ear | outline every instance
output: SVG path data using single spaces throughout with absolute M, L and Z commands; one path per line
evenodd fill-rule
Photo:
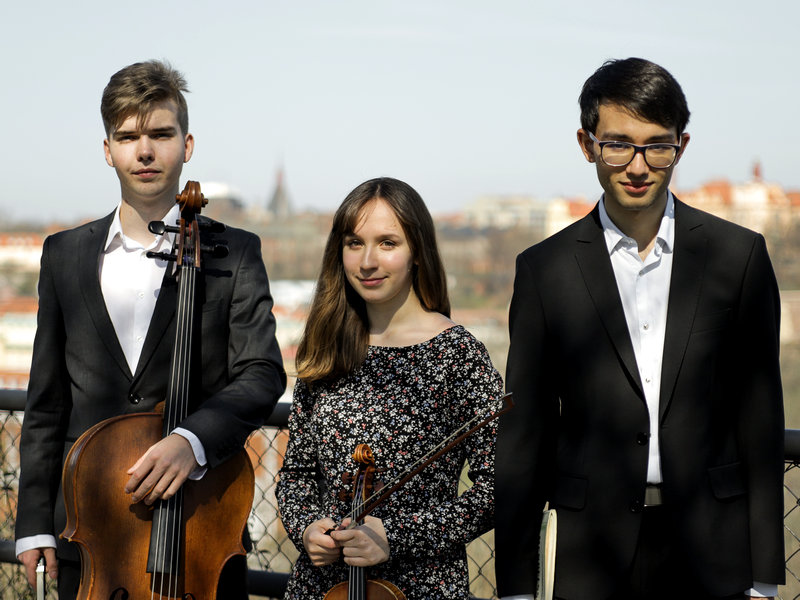
M 106 161 L 109 166 L 114 167 L 113 160 L 111 155 L 109 142 L 107 138 L 103 140 L 104 153 Z
M 185 152 L 184 163 L 188 162 L 193 154 L 194 144 L 194 140 L 192 134 L 188 133 L 185 137 Z
M 577 137 L 579 145 L 587 161 L 595 164 L 596 160 L 594 148 L 594 143 L 583 128 L 577 131 Z
M 686 133 L 682 133 L 680 137 L 680 143 L 681 147 L 676 158 L 675 163 L 677 164 L 681 158 L 690 140 L 690 134 Z

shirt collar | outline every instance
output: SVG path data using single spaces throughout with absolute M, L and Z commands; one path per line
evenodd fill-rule
M 671 191 L 667 190 L 667 201 L 659 229 L 656 235 L 656 241 L 662 246 L 662 251 L 671 252 L 674 246 L 674 224 L 675 216 L 674 199 Z M 604 194 L 599 201 L 599 216 L 609 254 L 613 253 L 617 248 L 631 238 L 623 233 L 613 222 L 608 215 L 604 205 Z
M 103 249 L 103 253 L 107 253 L 121 246 L 128 250 L 134 247 L 142 248 L 141 244 L 125 236 L 122 230 L 120 217 L 121 201 L 115 211 Z M 178 204 L 174 204 L 162 220 L 165 224 L 173 226 L 177 223 L 180 218 L 180 208 Z M 174 241 L 174 233 L 167 232 L 162 235 L 154 235 L 154 242 L 148 247 L 162 246 L 166 240 L 170 247 Z

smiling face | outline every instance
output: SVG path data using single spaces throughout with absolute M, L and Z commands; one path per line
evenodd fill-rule
M 640 145 L 659 143 L 681 144 L 681 148 L 673 165 L 665 169 L 654 169 L 648 166 L 641 152 L 637 152 L 630 164 L 620 167 L 612 167 L 605 164 L 600 156 L 600 148 L 582 128 L 578 132 L 579 142 L 587 160 L 596 164 L 598 179 L 605 192 L 604 203 L 611 219 L 619 224 L 619 218 L 627 212 L 648 212 L 662 214 L 667 201 L 667 190 L 673 171 L 690 139 L 687 133 L 678 136 L 676 129 L 643 120 L 618 105 L 605 103 L 599 107 L 597 128 L 594 134 L 599 141 L 620 141 Z
M 107 163 L 115 169 L 120 182 L 123 201 L 131 205 L 152 206 L 164 206 L 167 210 L 174 204 L 183 164 L 190 159 L 193 149 L 193 139 L 191 134 L 185 134 L 179 125 L 177 108 L 172 100 L 157 104 L 140 124 L 135 114 L 126 119 L 115 129 L 111 131 L 108 139 L 104 140 L 104 150 Z
M 401 224 L 391 207 L 382 198 L 376 198 L 363 206 L 359 213 L 355 229 L 352 233 L 345 236 L 342 252 L 342 263 L 348 282 L 369 307 L 383 307 L 396 310 L 405 303 L 409 296 L 414 294 L 412 287 L 412 271 L 414 260 L 411 248 Z

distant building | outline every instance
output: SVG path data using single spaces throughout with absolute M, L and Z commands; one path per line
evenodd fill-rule
M 800 195 L 796 192 L 786 192 L 780 185 L 763 181 L 760 164 L 756 163 L 753 168 L 752 179 L 746 183 L 734 184 L 727 180 L 716 180 L 705 183 L 695 190 L 675 192 L 682 201 L 695 207 L 753 230 L 763 233 L 781 234 L 787 232 L 800 208 Z
M 283 169 L 279 168 L 276 175 L 276 183 L 275 188 L 267 206 L 268 212 L 277 220 L 285 220 L 292 216 L 293 212 L 289 195 L 285 186 Z
M 24 269 L 34 269 L 38 271 L 41 257 L 44 239 L 44 235 L 37 233 L 0 233 L 0 265 L 6 265 Z
M 33 342 L 36 329 L 36 319 L 38 303 L 35 298 L 21 297 L 0 302 L 0 388 L 9 389 L 23 389 L 27 388 L 32 355 Z
M 524 195 L 486 195 L 478 198 L 464 209 L 465 224 L 474 229 L 507 229 L 518 228 L 530 230 L 534 238 L 543 238 L 557 232 L 590 212 L 593 206 L 582 198 L 565 198 L 561 197 L 542 199 Z

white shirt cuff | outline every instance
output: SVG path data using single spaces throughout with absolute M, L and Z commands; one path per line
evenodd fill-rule
M 185 429 L 177 427 L 172 432 L 185 438 L 190 444 L 195 457 L 195 459 L 199 466 L 187 477 L 191 480 L 200 480 L 205 474 L 207 470 L 207 461 L 204 449 L 200 441 L 195 434 Z
M 16 556 L 19 557 L 19 555 L 26 551 L 39 548 L 56 547 L 56 540 L 54 536 L 49 534 L 38 534 L 40 535 L 29 536 L 21 538 L 16 541 L 15 548 Z
M 778 584 L 768 584 L 756 581 L 753 582 L 753 587 L 745 592 L 745 595 L 753 597 L 777 597 L 778 593 Z

